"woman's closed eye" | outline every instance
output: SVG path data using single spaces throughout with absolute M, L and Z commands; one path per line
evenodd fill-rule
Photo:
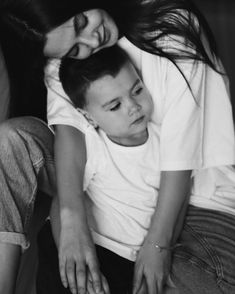
M 77 44 L 75 44 L 68 52 L 65 56 L 66 57 L 76 58 L 76 57 L 79 53 L 79 45 Z

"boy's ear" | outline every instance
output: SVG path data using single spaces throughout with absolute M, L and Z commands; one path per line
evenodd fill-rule
M 85 108 L 81 110 L 81 112 L 92 126 L 95 128 L 96 128 L 98 127 L 98 123 L 96 121 L 88 111 L 85 109 Z
M 87 112 L 87 116 L 86 117 L 90 124 L 95 128 L 99 127 L 98 126 L 98 123 L 96 121 L 89 112 Z

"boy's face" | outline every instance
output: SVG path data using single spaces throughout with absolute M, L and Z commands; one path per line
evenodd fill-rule
M 143 144 L 147 138 L 147 124 L 150 119 L 153 107 L 151 96 L 142 82 L 131 62 L 127 62 L 121 69 L 118 74 L 114 77 L 110 75 L 106 75 L 91 83 L 85 94 L 86 102 L 85 110 L 88 111 L 92 118 L 98 125 L 108 136 L 113 141 L 119 144 L 127 146 L 133 146 Z

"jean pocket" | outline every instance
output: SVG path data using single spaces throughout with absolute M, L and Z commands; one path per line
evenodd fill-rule
M 195 230 L 189 225 L 185 225 L 180 237 L 179 242 L 183 245 L 175 250 L 174 255 L 179 258 L 183 259 L 187 261 L 193 265 L 199 267 L 201 270 L 216 276 L 217 281 L 222 278 L 222 267 L 219 256 L 213 247 L 204 236 Z

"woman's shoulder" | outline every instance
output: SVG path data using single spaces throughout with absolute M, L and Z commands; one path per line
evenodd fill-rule
M 158 68 L 164 63 L 164 64 L 168 62 L 169 61 L 164 58 L 160 56 L 145 51 L 136 46 L 132 43 L 125 37 L 123 37 L 118 41 L 118 45 L 124 50 L 125 50 L 128 55 L 136 68 L 141 72 L 139 73 L 143 73 L 144 69 L 148 69 L 150 63 L 153 67 Z M 149 71 L 151 71 L 150 68 Z

